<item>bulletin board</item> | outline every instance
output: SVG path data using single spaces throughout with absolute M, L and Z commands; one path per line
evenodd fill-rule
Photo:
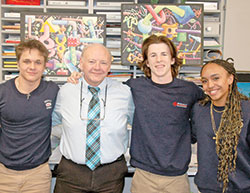
M 78 71 L 78 66 L 82 50 L 86 45 L 93 43 L 97 43 L 106 44 L 106 16 L 104 15 L 85 14 L 85 15 L 74 14 L 56 13 L 51 14 L 49 13 L 21 13 L 21 40 L 30 39 L 36 39 L 42 42 L 46 47 L 49 51 L 49 59 L 46 65 L 45 75 L 50 76 L 66 76 L 70 75 L 74 71 Z
M 203 64 L 203 5 L 199 4 L 168 4 L 164 5 L 160 4 L 155 5 L 147 4 L 123 4 L 121 8 L 122 12 L 122 21 L 121 26 L 122 30 L 121 51 L 121 62 L 125 65 L 136 65 L 142 60 L 141 49 L 143 40 L 152 34 L 165 36 L 172 40 L 176 46 L 178 53 L 178 57 L 183 58 L 183 65 L 199 65 Z

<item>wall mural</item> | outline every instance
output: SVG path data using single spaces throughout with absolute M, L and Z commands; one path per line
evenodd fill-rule
M 192 5 L 184 4 L 186 5 L 176 5 L 172 4 L 166 5 L 133 4 L 132 4 L 123 4 L 122 7 L 122 45 L 121 55 L 122 57 L 122 64 L 127 65 L 136 65 L 142 60 L 141 47 L 143 40 L 152 34 L 161 35 L 166 36 L 173 41 L 177 48 L 179 57 L 183 59 L 183 64 L 190 65 L 201 65 L 203 61 L 203 5 L 198 4 Z
M 78 71 L 78 65 L 80 60 L 80 56 L 83 48 L 87 45 L 93 43 L 100 43 L 105 45 L 106 37 L 106 17 L 103 15 L 93 15 L 89 14 L 85 15 L 65 14 L 52 14 L 38 13 L 34 14 L 28 13 L 21 13 L 21 39 L 35 39 L 39 40 L 46 46 L 49 51 L 49 60 L 46 65 L 45 75 L 62 76 L 68 76 L 73 71 Z

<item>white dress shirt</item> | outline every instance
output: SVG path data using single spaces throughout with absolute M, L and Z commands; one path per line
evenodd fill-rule
M 101 164 L 113 162 L 120 156 L 126 152 L 128 145 L 128 136 L 127 123 L 132 123 L 134 108 L 131 92 L 129 87 L 115 80 L 106 77 L 103 82 L 98 87 L 100 88 L 99 95 L 101 103 L 101 113 L 100 117 L 105 119 L 100 121 L 100 125 L 101 129 L 100 134 L 100 138 Z M 65 158 L 69 159 L 78 164 L 85 164 L 86 132 L 87 121 L 88 105 L 92 97 L 91 93 L 88 89 L 88 85 L 84 79 L 77 84 L 67 83 L 60 88 L 57 98 L 57 100 L 52 117 L 53 125 L 62 124 L 62 134 L 60 144 L 60 151 Z M 80 117 L 80 93 L 82 91 L 82 111 Z M 105 93 L 107 91 L 105 112 L 104 114 Z M 82 83 L 82 89 L 81 88 Z

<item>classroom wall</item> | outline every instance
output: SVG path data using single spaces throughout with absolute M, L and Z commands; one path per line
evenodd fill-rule
M 226 3 L 225 29 L 224 44 L 224 58 L 232 57 L 234 59 L 235 63 L 236 70 L 239 72 L 250 72 L 250 58 L 249 60 L 250 52 L 250 0 L 227 0 Z

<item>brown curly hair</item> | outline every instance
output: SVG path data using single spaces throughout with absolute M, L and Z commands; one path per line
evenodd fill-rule
M 172 65 L 171 66 L 171 72 L 173 77 L 175 77 L 178 75 L 180 67 L 182 66 L 182 59 L 177 57 L 177 51 L 175 46 L 173 42 L 165 36 L 150 35 L 148 38 L 143 41 L 142 48 L 142 54 L 143 60 L 138 64 L 139 66 L 146 76 L 146 77 L 151 78 L 151 71 L 149 67 L 147 65 L 148 53 L 148 49 L 151 44 L 155 44 L 164 43 L 169 47 L 171 55 L 171 57 L 175 59 L 175 63 Z
M 223 181 L 223 193 L 226 191 L 229 180 L 228 177 L 230 172 L 234 172 L 236 168 L 237 151 L 237 147 L 239 140 L 240 135 L 243 124 L 241 106 L 241 100 L 249 100 L 249 98 L 238 91 L 237 85 L 237 81 L 236 71 L 233 64 L 233 59 L 229 58 L 229 59 L 225 60 L 218 59 L 207 62 L 201 69 L 201 75 L 205 66 L 208 64 L 214 63 L 222 67 L 230 74 L 234 76 L 233 84 L 229 86 L 229 92 L 226 100 L 225 109 L 222 114 L 220 124 L 218 130 L 216 134 L 216 152 L 219 160 L 218 167 L 217 177 L 218 181 Z M 212 99 L 207 95 L 201 102 L 202 106 L 206 104 Z M 232 62 L 229 62 L 230 59 Z

